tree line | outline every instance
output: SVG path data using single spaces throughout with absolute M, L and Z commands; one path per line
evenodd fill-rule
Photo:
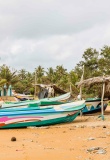
M 34 85 L 32 84 L 35 84 L 35 74 L 36 76 L 36 83 L 49 84 L 55 84 L 62 89 L 68 92 L 70 89 L 70 83 L 71 85 L 73 94 L 74 93 L 80 92 L 79 91 L 76 86 L 76 82 L 80 81 L 83 70 L 83 65 L 84 67 L 84 79 L 90 78 L 93 77 L 106 75 L 110 75 L 110 46 L 105 46 L 99 51 L 97 51 L 97 50 L 93 48 L 89 48 L 85 50 L 82 56 L 82 60 L 77 64 L 76 65 L 72 70 L 68 72 L 67 69 L 64 68 L 63 65 L 59 65 L 54 69 L 51 67 L 47 68 L 47 71 L 45 71 L 45 70 L 42 66 L 38 65 L 33 73 L 29 72 L 24 69 L 22 69 L 18 71 L 14 69 L 11 69 L 11 67 L 5 64 L 1 66 L 0 67 L 0 84 L 1 88 L 5 83 L 7 87 L 11 84 L 13 88 L 16 92 L 21 93 L 29 93 L 34 94 Z M 93 90 L 95 89 L 90 90 L 82 89 L 89 94 L 89 93 L 93 93 Z

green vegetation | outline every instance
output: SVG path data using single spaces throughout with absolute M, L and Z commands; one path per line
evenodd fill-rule
M 84 79 L 85 79 L 97 76 L 110 75 L 110 47 L 108 46 L 104 46 L 100 51 L 100 52 L 93 48 L 90 48 L 86 49 L 86 50 L 82 56 L 82 60 L 77 64 L 75 68 L 73 68 L 69 73 L 63 66 L 63 65 L 56 66 L 55 70 L 51 67 L 47 69 L 47 71 L 39 65 L 40 66 L 37 66 L 34 73 L 31 73 L 23 69 L 19 71 L 15 70 L 13 70 L 9 67 L 5 65 L 0 66 L 0 86 L 6 84 L 7 86 L 12 85 L 14 90 L 17 92 L 22 93 L 29 93 L 34 94 L 34 90 L 35 76 L 36 74 L 36 83 L 51 84 L 55 84 L 61 88 L 69 92 L 70 86 L 71 83 L 73 93 L 77 91 L 78 90 L 75 85 L 76 82 L 80 81 L 83 70 L 83 65 L 85 70 L 84 75 Z M 83 89 L 83 92 L 87 92 L 86 93 L 95 95 L 97 91 L 96 92 L 96 87 L 98 86 L 95 86 L 91 89 Z

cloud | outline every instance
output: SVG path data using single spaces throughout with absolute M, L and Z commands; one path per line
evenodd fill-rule
M 0 0 L 0 23 L 1 21 L 0 30 L 0 58 L 1 56 L 0 64 L 5 64 L 13 67 L 16 69 L 21 69 L 23 68 L 29 71 L 33 71 L 38 65 L 40 65 L 45 68 L 54 67 L 58 65 L 62 65 L 69 70 L 73 69 L 76 64 L 80 61 L 85 50 L 89 47 L 95 48 L 99 50 L 101 48 L 105 45 L 110 45 L 110 33 L 109 31 L 110 25 L 109 21 L 110 17 L 110 12 L 109 7 L 110 3 L 109 0 L 102 1 L 98 0 L 94 1 L 90 0 L 67 0 L 39 0 L 41 1 L 33 0 L 6 0 L 4 1 Z
M 11 36 L 19 38 L 35 38 L 48 35 L 57 34 L 70 34 L 77 33 L 92 27 L 95 24 L 99 23 L 103 23 L 108 20 L 109 17 L 110 19 L 110 15 L 109 6 L 110 2 L 107 0 L 107 4 L 105 0 L 101 2 L 98 0 L 96 0 L 95 3 L 91 0 L 83 0 L 85 1 L 80 0 L 74 1 L 76 0 L 68 0 L 70 1 L 64 0 L 42 0 L 38 1 L 34 0 L 15 0 L 17 1 L 11 0 L 5 0 L 4 2 L 1 0 L 0 3 L 0 15 L 1 13 L 0 20 L 1 20 L 0 31 L 1 35 L 6 36 Z

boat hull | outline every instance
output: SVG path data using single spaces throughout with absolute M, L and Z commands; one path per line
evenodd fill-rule
M 29 108 L 21 108 L 21 110 L 16 109 L 12 108 L 1 109 L 0 114 L 0 128 L 17 128 L 33 126 L 42 126 L 56 124 L 60 123 L 69 122 L 73 121 L 78 115 L 81 109 L 82 110 L 85 106 L 85 101 L 79 101 L 75 102 L 64 104 L 59 105 L 51 107 L 43 108 L 35 108 L 37 107 Z
M 46 115 L 41 116 L 40 114 L 39 119 L 37 114 L 37 117 L 35 114 L 32 118 L 32 114 L 31 116 L 27 115 L 29 116 L 16 117 L 12 116 L 14 117 L 5 117 L 3 122 L 0 121 L 0 128 L 5 128 L 3 129 L 8 128 L 6 129 L 11 128 L 22 128 L 31 126 L 35 126 L 38 127 L 51 125 L 63 123 L 71 122 L 78 116 L 79 112 L 80 111 L 77 111 L 69 113 L 68 112 L 61 116 L 61 114 L 59 115 L 55 115 L 55 119 L 53 114 L 52 116 L 51 114 L 51 118 Z M 43 119 L 41 118 L 40 117 L 43 117 Z M 1 117 L 0 119 L 1 121 Z
M 101 101 L 99 100 L 95 100 L 97 99 L 90 101 L 86 101 L 85 103 L 86 105 L 82 111 L 83 114 L 90 114 L 94 113 L 101 112 Z M 107 101 L 104 101 L 104 105 L 103 110 L 106 110 L 108 104 Z

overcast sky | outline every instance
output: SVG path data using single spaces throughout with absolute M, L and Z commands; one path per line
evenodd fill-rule
M 73 69 L 78 62 L 82 60 L 82 56 L 85 50 L 90 47 L 95 48 L 99 50 L 105 45 L 110 45 L 110 0 L 0 0 L 0 65 L 5 64 L 10 67 L 18 70 L 23 69 L 27 69 L 25 70 L 34 72 L 34 69 L 40 65 L 46 69 L 50 67 L 54 68 L 58 65 L 62 65 L 69 71 Z

